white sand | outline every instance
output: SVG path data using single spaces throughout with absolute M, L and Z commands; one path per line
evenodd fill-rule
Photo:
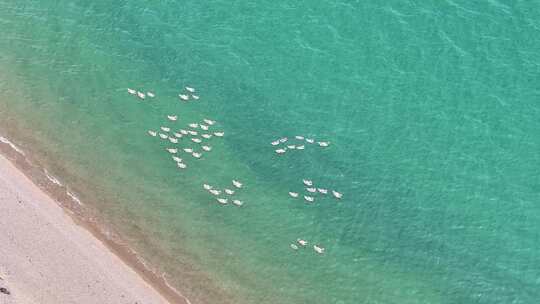
M 114 304 L 132 304 L 169 303 L 100 241 L 82 227 L 76 224 L 58 205 L 12 165 L 8 160 L 0 155 L 0 286 L 8 289 L 11 295 L 0 293 L 0 304 L 22 303 L 51 304 L 85 303 Z

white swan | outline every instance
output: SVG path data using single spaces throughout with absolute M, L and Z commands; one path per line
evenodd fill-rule
M 151 97 L 149 98 L 154 98 L 155 96 L 156 95 L 152 92 L 147 92 L 147 96 Z
M 304 137 L 302 136 L 295 136 L 296 139 L 300 140 L 304 140 Z
M 183 151 L 187 153 L 192 153 L 193 151 L 193 149 L 189 148 L 184 148 Z
M 204 118 L 206 119 L 203 119 L 204 122 L 209 125 L 214 125 L 215 123 L 215 121 L 208 119 Z
M 287 142 L 288 138 L 286 137 L 279 139 L 279 142 L 283 143 Z
M 169 138 L 168 137 L 168 135 L 167 134 L 159 133 L 160 138 L 165 139 Z
M 210 128 L 206 125 L 202 124 L 200 124 L 200 128 L 203 130 L 205 130 L 205 131 L 209 129 Z
M 196 131 L 190 130 L 186 131 L 191 135 L 193 136 L 198 135 L 198 132 Z
M 306 188 L 307 191 L 311 193 L 313 193 L 317 191 L 316 188 Z
M 304 196 L 304 199 L 308 202 L 313 202 L 314 201 L 314 197 L 308 196 Z
M 274 151 L 278 154 L 282 154 L 286 152 L 286 149 L 282 148 L 284 149 L 277 149 Z
M 314 139 L 312 139 L 306 138 L 305 141 L 311 144 L 315 143 L 314 142 Z
M 213 187 L 212 186 L 207 184 L 203 184 L 203 188 L 206 190 L 211 190 Z
M 313 247 L 316 252 L 320 254 L 323 254 L 325 252 L 325 248 L 317 246 L 318 245 L 314 245 Z
M 304 246 L 308 245 L 308 242 L 302 239 L 297 239 L 298 244 L 302 245 L 300 246 Z
M 178 116 L 176 115 L 167 115 L 167 118 L 171 121 L 176 121 L 178 118 Z
M 137 96 L 142 99 L 145 99 L 146 95 L 144 93 L 137 91 Z
M 187 135 L 188 133 L 189 132 L 183 129 L 180 129 L 179 132 L 184 135 Z
M 185 89 L 191 93 L 194 93 L 195 91 L 195 89 L 191 87 L 186 86 Z
M 232 203 L 237 206 L 239 206 L 239 207 L 243 205 L 243 202 L 239 200 L 233 200 Z
M 224 132 L 214 132 L 214 135 L 217 137 L 223 137 L 224 136 Z
M 206 139 L 208 139 L 212 137 L 212 135 L 210 134 L 202 134 L 201 136 Z
M 203 155 L 200 153 L 194 152 L 193 151 L 192 156 L 196 158 L 199 158 Z
M 174 161 L 178 163 L 178 162 L 182 162 L 183 161 L 182 158 L 181 158 L 177 156 L 172 156 L 172 158 Z
M 155 131 L 149 130 L 148 133 L 150 136 L 155 137 L 157 136 L 157 132 Z
M 187 165 L 186 164 L 181 162 L 177 162 L 177 167 L 181 169 L 183 169 L 187 168 Z
M 174 154 L 178 152 L 178 149 L 174 148 L 168 148 L 166 149 L 169 153 Z
M 300 248 L 295 244 L 290 244 L 290 246 L 293 250 L 297 250 Z
M 228 202 L 228 200 L 223 198 L 218 198 L 217 201 L 221 204 L 227 204 Z
M 293 150 L 291 149 L 296 149 L 296 145 L 288 145 L 287 148 Z
M 210 189 L 209 192 L 214 195 L 216 196 L 220 194 L 221 192 L 221 191 L 214 189 Z
M 225 193 L 229 195 L 232 195 L 236 192 L 234 190 L 228 189 L 224 189 Z
M 199 100 L 200 97 L 197 95 L 192 95 L 192 98 L 195 100 Z
M 279 144 L 281 142 L 278 140 L 274 140 L 276 141 L 271 142 L 271 145 L 275 146 Z
M 195 123 L 190 123 L 188 126 L 192 128 L 198 128 L 199 126 L 199 124 Z
M 297 146 L 296 149 L 299 150 L 304 150 L 305 148 L 305 146 L 303 145 L 299 145 L 301 146 Z
M 310 180 L 303 179 L 303 183 L 307 186 L 312 186 L 313 184 L 314 183 Z
M 175 132 L 174 135 L 174 136 L 178 138 L 182 138 L 183 136 L 183 134 Z
M 243 184 L 241 182 L 234 180 L 232 180 L 232 184 L 237 188 L 242 188 Z
M 129 88 L 127 90 L 129 94 L 134 95 L 137 93 L 136 90 Z
M 200 143 L 203 141 L 201 139 L 197 138 L 191 138 L 192 141 L 196 143 Z
M 332 190 L 333 195 L 338 199 L 341 199 L 343 196 L 343 194 L 338 192 L 334 190 Z
M 328 142 L 318 142 L 318 145 L 322 147 L 328 147 L 330 143 Z
M 289 192 L 289 195 L 294 198 L 297 198 L 299 195 L 299 193 L 293 192 Z
M 161 130 L 165 132 L 169 132 L 170 130 L 170 128 L 168 127 L 162 127 L 164 126 L 160 127 Z
M 320 192 L 322 194 L 327 194 L 328 192 L 328 190 L 326 189 L 321 188 L 317 188 L 318 192 Z
M 212 149 L 212 147 L 204 145 L 203 147 L 202 145 L 202 149 L 207 152 L 210 152 Z
M 179 96 L 178 94 L 179 98 L 185 101 L 189 100 L 189 95 L 183 94 L 179 94 Z
M 172 143 L 176 143 L 174 144 L 178 143 L 178 139 L 174 137 L 169 137 L 169 141 Z

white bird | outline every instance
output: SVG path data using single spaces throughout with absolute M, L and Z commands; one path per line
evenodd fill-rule
M 214 189 L 209 190 L 210 193 L 216 196 L 220 194 L 221 192 L 221 191 Z
M 156 97 L 154 96 L 156 95 L 152 92 L 147 92 L 147 95 L 152 98 Z
M 317 191 L 316 188 L 306 188 L 307 191 L 313 193 Z
M 338 192 L 334 190 L 332 190 L 333 195 L 338 199 L 341 199 L 343 195 L 343 194 Z
M 177 162 L 177 167 L 181 169 L 183 169 L 187 168 L 187 165 L 186 164 L 181 162 Z
M 229 195 L 232 195 L 236 192 L 234 190 L 228 189 L 224 189 L 225 193 Z
M 317 246 L 318 245 L 314 245 L 313 247 L 316 252 L 320 254 L 323 254 L 325 252 L 325 248 Z
M 288 145 L 287 148 L 290 149 L 296 149 L 296 146 L 294 145 Z
M 199 158 L 203 155 L 200 153 L 194 152 L 193 151 L 192 156 L 196 158 Z
M 198 100 L 200 97 L 197 95 L 192 95 L 192 97 L 194 100 Z
M 203 130 L 207 130 L 210 128 L 206 125 L 202 124 L 200 124 L 200 128 Z
M 289 192 L 289 195 L 294 198 L 296 198 L 300 195 L 298 193 L 294 192 Z
M 223 198 L 218 198 L 217 201 L 221 204 L 227 204 L 228 202 L 228 200 Z
M 212 149 L 212 147 L 204 145 L 203 147 L 202 145 L 202 149 L 207 152 L 210 152 Z
M 307 186 L 312 186 L 313 184 L 314 183 L 310 180 L 303 179 L 303 183 Z
M 302 245 L 300 246 L 304 246 L 308 245 L 308 242 L 302 239 L 297 239 L 298 244 Z
M 172 156 L 172 158 L 175 162 L 179 163 L 177 162 L 182 162 L 182 158 L 181 158 L 177 156 Z
M 206 124 L 211 125 L 215 124 L 215 121 L 208 119 L 204 118 L 206 119 L 203 119 L 203 120 Z
M 198 128 L 199 126 L 199 124 L 195 123 L 190 123 L 188 126 L 192 128 Z
M 195 91 L 195 89 L 191 87 L 187 87 L 186 85 L 185 89 L 191 93 L 194 93 Z
M 223 137 L 224 136 L 224 132 L 214 132 L 214 135 L 218 137 Z
M 167 118 L 171 121 L 176 121 L 178 118 L 178 116 L 176 115 L 167 115 Z
M 327 194 L 328 192 L 328 190 L 326 189 L 321 188 L 317 188 L 318 192 L 320 192 L 322 194 Z
M 137 91 L 137 96 L 142 99 L 145 99 L 146 95 L 144 93 Z
M 178 139 L 174 137 L 170 137 L 169 135 L 169 141 L 172 143 L 178 143 Z
M 286 137 L 279 139 L 279 142 L 283 143 L 287 142 L 288 138 Z
M 203 188 L 206 190 L 211 190 L 213 187 L 212 186 L 207 184 L 203 184 Z
M 180 133 L 175 132 L 174 135 L 174 136 L 178 138 L 182 138 L 184 136 Z
M 281 142 L 278 140 L 271 142 L 271 145 L 275 146 L 279 144 Z
M 239 200 L 233 200 L 232 203 L 237 206 L 239 206 L 239 207 L 243 205 L 243 202 Z
M 198 132 L 196 131 L 190 130 L 186 131 L 191 135 L 194 136 L 198 134 Z
M 305 146 L 303 145 L 299 145 L 301 146 L 297 146 L 296 149 L 299 150 L 304 150 Z
M 304 137 L 302 136 L 295 136 L 296 139 L 300 140 L 304 140 Z
M 242 188 L 243 184 L 241 182 L 234 180 L 232 180 L 232 184 L 237 188 Z
M 308 196 L 304 196 L 304 199 L 308 202 L 313 202 L 314 201 L 314 197 Z
M 306 141 L 307 142 L 311 144 L 315 143 L 314 142 L 314 139 L 305 138 L 307 139 L 305 139 Z
M 202 134 L 201 136 L 206 139 L 208 139 L 212 137 L 212 135 L 210 134 Z
M 166 149 L 169 153 L 174 154 L 178 152 L 178 149 L 174 148 L 168 148 Z
M 282 148 L 284 149 L 277 149 L 274 151 L 278 154 L 282 154 L 286 152 L 286 149 Z
M 300 248 L 295 244 L 290 244 L 290 246 L 293 250 L 297 250 Z
M 165 139 L 169 138 L 168 137 L 168 135 L 167 134 L 159 133 L 160 138 Z
M 177 95 L 179 96 L 179 98 L 185 101 L 189 100 L 189 95 L 181 94 Z
M 189 132 L 183 129 L 180 129 L 179 132 L 184 135 L 187 135 L 188 133 Z
M 191 138 L 192 141 L 196 143 L 200 143 L 203 141 L 201 139 L 197 138 Z
M 127 90 L 129 94 L 135 95 L 137 93 L 134 89 L 128 88 Z
M 160 127 L 161 130 L 165 132 L 169 132 L 170 130 L 170 128 L 168 127 L 162 127 L 164 126 Z
M 157 132 L 155 131 L 149 130 L 148 133 L 150 136 L 155 137 L 157 136 Z
M 193 149 L 189 148 L 184 148 L 183 151 L 187 153 L 192 153 L 193 151 Z
M 319 146 L 324 147 L 328 147 L 329 146 L 329 142 L 318 142 Z

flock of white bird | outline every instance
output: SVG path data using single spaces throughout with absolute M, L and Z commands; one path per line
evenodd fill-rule
M 225 133 L 222 131 L 211 131 L 210 129 L 215 125 L 216 121 L 205 118 L 200 122 L 194 122 L 188 123 L 184 129 L 177 129 L 166 126 L 162 126 L 157 130 L 148 130 L 148 134 L 153 137 L 159 138 L 171 146 L 167 147 L 166 150 L 171 156 L 178 169 L 186 169 L 187 165 L 182 157 L 178 156 L 183 153 L 199 160 L 206 153 L 212 151 L 212 147 L 206 142 L 215 137 L 223 137 Z M 274 146 L 276 154 L 283 154 L 288 151 L 297 150 L 303 150 L 310 145 L 324 147 L 329 147 L 330 141 L 317 141 L 314 139 L 298 135 L 291 139 L 285 137 L 277 139 L 270 144 Z M 217 202 L 222 205 L 228 205 L 230 201 L 234 205 L 239 207 L 244 205 L 244 201 L 232 197 L 243 187 L 242 183 L 236 180 L 232 180 L 232 187 L 220 189 L 209 184 L 203 184 L 203 188 L 216 198 Z M 326 196 L 330 193 L 337 199 L 341 199 L 343 194 L 334 190 L 329 191 L 328 189 L 315 187 L 312 180 L 304 179 L 303 183 L 307 192 L 308 193 L 302 194 L 304 200 L 308 203 L 313 203 L 316 195 Z M 186 102 L 199 100 L 200 97 L 196 94 L 195 88 L 186 86 L 183 91 L 178 96 L 180 100 Z M 143 101 L 146 97 L 154 98 L 155 94 L 149 91 L 145 93 L 134 89 L 128 88 L 128 93 L 137 97 Z M 301 247 L 307 247 L 308 241 L 301 239 L 297 239 L 296 243 L 289 244 L 292 249 L 297 250 Z M 319 245 L 315 244 L 312 249 L 319 254 L 325 254 L 325 248 Z M 167 119 L 169 123 L 177 122 L 179 118 L 178 115 L 167 115 Z M 301 193 L 295 192 L 288 192 L 292 198 L 299 198 Z M 182 141 L 191 145 L 175 146 L 181 144 Z
M 223 205 L 228 205 L 229 201 L 234 205 L 239 207 L 243 206 L 244 202 L 240 200 L 231 198 L 243 187 L 243 184 L 236 180 L 232 180 L 232 187 L 230 188 L 219 189 L 211 185 L 207 184 L 203 184 L 203 188 L 216 197 L 217 202 Z M 234 187 L 236 190 L 230 189 Z M 224 196 L 219 197 L 223 194 Z
M 316 144 L 321 147 L 328 147 L 331 143 L 327 141 L 315 141 L 315 139 L 297 135 L 291 140 L 287 137 L 280 138 L 275 140 L 270 143 L 275 149 L 276 154 L 283 154 L 288 151 L 299 150 L 304 150 L 307 145 L 312 145 Z M 297 141 L 294 143 L 291 141 Z

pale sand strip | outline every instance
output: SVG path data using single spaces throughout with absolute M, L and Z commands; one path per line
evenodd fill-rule
M 11 295 L 0 293 L 0 304 L 23 303 L 56 304 L 73 303 L 82 304 L 93 303 L 132 304 L 169 303 L 133 270 L 88 231 L 74 222 L 56 203 L 36 186 L 4 157 L 0 155 L 0 286 L 8 289 Z

